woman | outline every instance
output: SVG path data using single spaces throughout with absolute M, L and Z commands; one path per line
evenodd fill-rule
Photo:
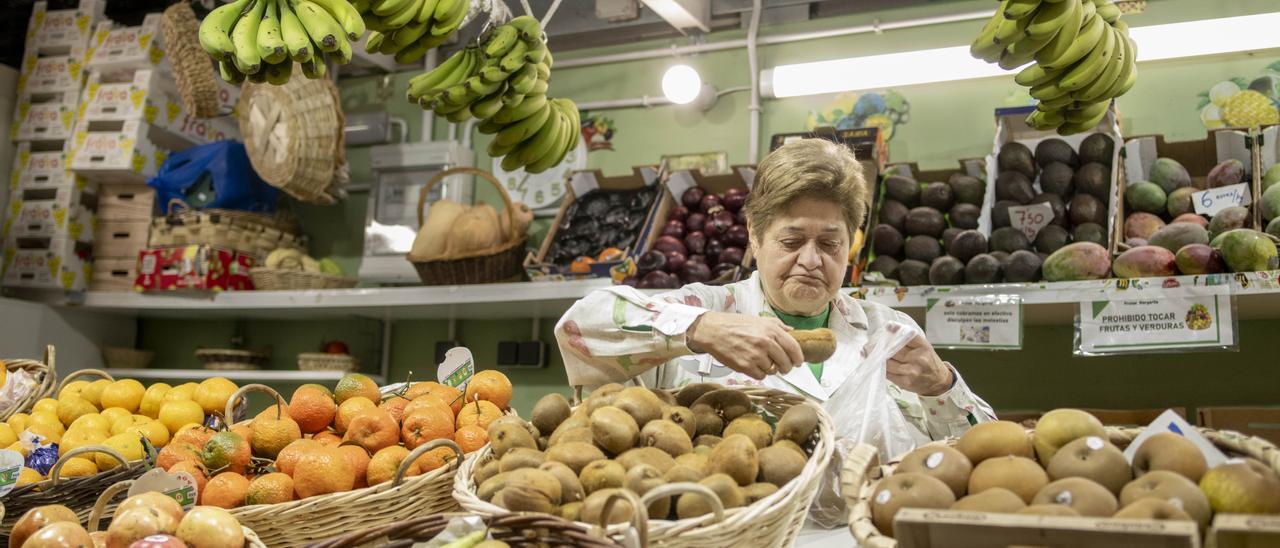
M 762 161 L 746 205 L 751 247 L 759 271 L 747 279 L 721 288 L 696 284 L 651 297 L 629 287 L 613 287 L 596 291 L 574 304 L 557 325 L 556 334 L 571 385 L 594 386 L 651 374 L 650 385 L 673 387 L 705 380 L 724 384 L 764 386 L 803 395 L 827 403 L 859 364 L 870 335 L 891 321 L 918 328 L 910 317 L 888 307 L 839 293 L 854 232 L 862 223 L 869 193 L 859 164 L 847 148 L 822 139 L 805 139 L 782 146 Z M 918 431 L 917 439 L 957 436 L 979 421 L 995 420 L 990 407 L 970 391 L 953 367 L 942 361 L 922 334 L 917 336 L 887 362 L 888 391 L 909 423 Z M 787 330 L 829 327 L 837 338 L 837 352 L 823 364 L 802 364 L 801 349 Z

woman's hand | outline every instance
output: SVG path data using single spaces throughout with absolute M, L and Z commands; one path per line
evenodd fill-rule
M 887 362 L 887 377 L 891 382 L 908 391 L 925 396 L 937 396 L 949 390 L 954 381 L 954 375 L 951 369 L 943 362 L 923 335 L 917 335 Z
M 709 354 L 721 363 L 734 370 L 760 381 L 772 374 L 785 374 L 804 361 L 799 344 L 787 333 L 788 328 L 776 318 L 766 318 L 733 313 L 707 312 L 692 324 L 686 334 L 689 348 L 695 352 Z

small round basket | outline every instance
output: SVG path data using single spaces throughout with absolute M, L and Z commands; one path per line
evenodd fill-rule
M 239 123 L 248 155 L 256 172 L 269 184 L 304 202 L 325 205 L 337 204 L 339 193 L 332 189 L 337 169 L 344 163 L 343 120 L 336 88 L 329 79 L 294 78 L 283 85 L 245 83 L 239 102 Z
M 15 401 L 9 403 L 0 410 L 0 420 L 6 420 L 16 414 L 30 411 L 36 402 L 43 398 L 52 396 L 58 383 L 55 365 L 55 348 L 50 344 L 46 349 L 43 361 L 24 359 L 8 359 L 1 362 L 8 372 L 13 372 L 21 370 L 33 376 L 37 384 L 34 389 Z
M 344 354 L 316 353 L 299 353 L 298 358 L 298 368 L 303 371 L 332 371 L 351 372 L 358 369 L 359 363 L 354 357 Z
M 524 276 L 523 261 L 526 253 L 525 246 L 527 235 L 518 233 L 513 227 L 505 242 L 489 248 L 428 261 L 416 261 L 409 259 L 416 269 L 424 285 L 454 285 L 496 283 L 521 280 Z M 439 172 L 429 180 L 425 188 L 419 193 L 418 210 L 418 219 L 420 227 L 424 223 L 426 199 L 433 187 L 449 176 L 458 175 L 475 175 L 488 182 L 499 192 L 506 208 L 513 209 L 513 202 L 503 185 L 490 173 L 479 169 L 460 167 Z
M 130 348 L 114 347 L 102 347 L 102 357 L 107 368 L 147 368 L 153 362 L 156 352 Z
M 269 361 L 269 353 L 235 349 L 198 349 L 195 354 L 206 370 L 224 371 L 253 370 L 259 369 Z
M 180 2 L 171 5 L 163 11 L 162 26 L 166 56 L 170 64 L 183 106 L 190 115 L 199 118 L 209 118 L 229 113 L 220 113 L 219 87 L 215 79 L 214 68 L 207 53 L 203 50 L 198 41 L 199 21 L 188 3 Z
M 324 289 L 342 289 L 355 287 L 358 279 L 321 273 L 259 267 L 250 270 L 250 276 L 256 290 L 301 290 Z

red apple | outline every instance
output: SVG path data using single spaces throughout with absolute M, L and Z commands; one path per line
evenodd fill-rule
M 338 340 L 335 340 L 325 343 L 321 352 L 331 354 L 342 354 L 344 355 L 349 353 L 349 348 L 345 342 Z

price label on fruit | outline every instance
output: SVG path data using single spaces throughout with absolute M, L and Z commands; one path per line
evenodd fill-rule
M 4 496 L 14 489 L 23 467 L 24 459 L 22 455 L 17 451 L 7 450 L 0 450 L 0 497 Z
M 437 374 L 439 383 L 461 389 L 474 374 L 474 360 L 468 348 L 459 346 L 446 351 L 444 362 L 440 364 Z
M 1240 183 L 1197 192 L 1192 194 L 1192 200 L 1197 214 L 1212 216 L 1227 208 L 1235 206 L 1247 206 L 1252 202 L 1248 183 Z
M 946 296 L 926 299 L 926 337 L 936 348 L 954 348 L 1000 350 L 1018 350 L 1022 344 L 1021 298 L 1016 295 L 983 295 L 979 296 Z
M 1011 226 L 1023 232 L 1029 240 L 1034 241 L 1040 230 L 1049 225 L 1054 218 L 1052 206 L 1046 203 L 1039 203 L 1022 206 L 1013 206 L 1008 208 Z
M 127 495 L 131 497 L 142 493 L 155 492 L 168 496 L 181 504 L 186 511 L 194 507 L 197 499 L 197 483 L 192 475 L 183 471 L 171 473 L 159 468 L 155 468 L 141 475 L 129 489 Z

